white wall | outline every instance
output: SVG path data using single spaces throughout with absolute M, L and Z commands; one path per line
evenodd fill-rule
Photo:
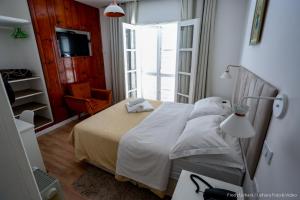
M 21 0 L 1 0 L 0 7 L 0 15 L 9 16 L 30 20 L 30 17 L 29 10 L 25 8 L 29 7 L 27 5 L 27 1 Z
M 223 0 L 217 2 L 215 24 L 215 28 L 214 41 L 210 55 L 208 72 L 207 95 L 210 96 L 219 96 L 227 99 L 231 99 L 232 90 L 233 84 L 233 80 L 224 80 L 219 78 L 224 70 L 226 65 L 231 64 L 239 64 L 240 60 L 242 46 L 244 35 L 245 25 L 247 14 L 247 10 L 248 0 Z M 231 72 L 234 78 L 234 69 Z
M 0 69 L 3 68 L 15 68 L 16 65 L 20 65 L 20 67 L 25 67 L 25 63 L 23 61 L 27 62 L 27 59 L 23 59 L 23 54 L 27 54 L 28 50 L 23 52 L 21 51 L 23 44 L 25 40 L 18 40 L 14 39 L 10 36 L 13 31 L 13 28 L 10 29 L 5 27 L 6 28 L 2 27 L 0 29 L 0 43 L 1 41 L 0 50 Z M 30 16 L 26 0 L 1 0 L 0 13 L 0 15 L 25 19 L 30 20 Z M 17 46 L 21 43 L 21 49 Z
M 300 81 L 299 77 L 300 71 L 300 44 L 299 40 L 300 34 L 300 1 L 296 0 L 275 0 L 269 1 L 261 42 L 257 45 L 249 46 L 249 41 L 255 4 L 256 0 L 251 0 L 249 15 L 241 60 L 241 64 L 278 88 L 281 92 L 286 94 L 289 99 L 288 111 L 283 119 L 272 118 L 268 133 L 266 140 L 274 154 L 271 165 L 267 164 L 264 159 L 260 161 L 255 176 L 259 192 L 289 192 L 300 193 L 299 186 L 300 174 L 299 170 L 300 164 L 300 133 L 299 135 L 300 126 L 299 122 L 300 116 L 300 88 L 299 90 Z
M 148 0 L 144 1 L 139 1 L 138 8 L 138 14 L 137 23 L 140 24 L 147 24 L 165 22 L 176 21 L 180 20 L 181 16 L 181 9 L 180 11 L 181 4 L 181 0 L 159 0 L 161 1 L 155 0 Z

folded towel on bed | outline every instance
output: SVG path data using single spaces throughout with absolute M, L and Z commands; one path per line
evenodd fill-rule
M 128 104 L 130 107 L 144 102 L 146 100 L 143 98 L 134 98 L 136 99 L 132 99 L 128 101 Z
M 149 102 L 144 100 L 142 103 L 136 104 L 132 106 L 129 105 L 129 101 L 126 105 L 126 106 L 128 113 L 133 113 L 146 112 L 153 111 L 154 109 L 154 108 Z

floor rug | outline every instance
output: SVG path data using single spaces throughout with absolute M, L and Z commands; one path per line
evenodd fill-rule
M 77 179 L 73 184 L 74 189 L 80 193 L 81 195 L 89 200 L 162 200 L 157 196 L 153 194 L 153 193 L 146 189 L 140 188 L 136 186 L 129 182 L 122 182 L 116 181 L 113 175 L 93 166 L 89 166 L 86 172 Z M 169 200 L 170 198 L 166 196 L 165 200 Z

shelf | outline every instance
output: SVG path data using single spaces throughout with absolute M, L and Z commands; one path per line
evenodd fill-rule
M 34 121 L 35 129 L 38 129 L 42 127 L 52 123 L 53 121 L 50 119 L 43 117 L 39 115 L 35 115 L 34 117 Z
M 15 97 L 16 97 L 15 99 L 17 100 L 33 96 L 38 95 L 43 93 L 42 91 L 31 89 L 24 89 L 26 90 L 15 91 Z
M 0 15 L 0 26 L 7 27 L 11 27 L 23 25 L 31 23 L 29 22 L 31 21 L 24 19 L 11 17 L 5 16 Z
M 20 79 L 17 79 L 8 81 L 8 83 L 13 83 L 27 81 L 39 79 L 41 78 L 38 76 L 34 76 L 32 77 Z
M 35 102 L 31 102 L 29 103 L 23 104 L 18 106 L 12 107 L 13 112 L 15 117 L 17 117 L 25 110 L 37 111 L 43 109 L 47 108 L 47 105 L 45 104 L 43 104 Z

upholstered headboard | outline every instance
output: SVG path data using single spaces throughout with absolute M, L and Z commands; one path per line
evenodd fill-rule
M 259 161 L 262 149 L 269 125 L 270 120 L 272 115 L 272 111 L 273 101 L 267 100 L 262 100 L 248 99 L 246 104 L 250 107 L 247 116 L 250 121 L 253 125 L 256 131 L 256 135 L 249 139 L 242 139 L 241 142 L 242 147 L 245 157 L 246 164 L 251 178 L 253 178 Z M 247 96 L 259 96 L 274 97 L 278 94 L 278 90 L 273 86 L 262 79 L 253 73 L 249 71 L 243 67 L 238 68 L 238 73 L 235 85 L 232 102 L 235 104 L 241 101 L 242 97 Z

